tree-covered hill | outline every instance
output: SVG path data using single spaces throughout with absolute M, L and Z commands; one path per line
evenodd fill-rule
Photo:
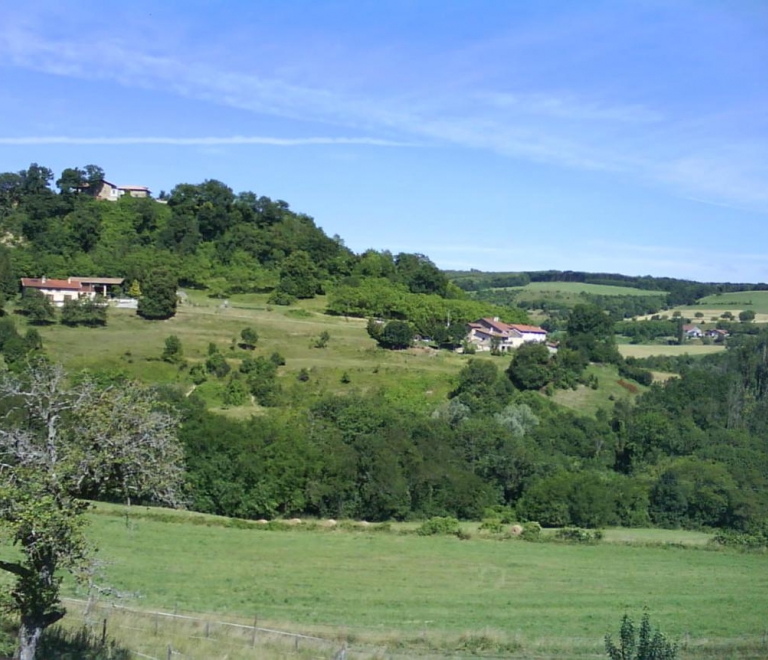
M 406 360 L 391 365 L 397 374 L 375 386 L 381 352 L 366 334 L 365 322 L 356 321 L 344 331 L 352 377 L 341 360 L 315 357 L 334 341 L 329 328 L 351 316 L 370 318 L 366 332 L 382 345 L 407 346 L 414 331 L 438 344 L 457 345 L 468 321 L 492 314 L 510 322 L 529 322 L 524 309 L 471 297 L 465 291 L 557 280 L 638 287 L 652 295 L 699 296 L 715 286 L 678 280 L 575 273 L 523 273 L 493 281 L 494 274 L 453 275 L 456 285 L 424 255 L 370 251 L 356 255 L 337 237 L 328 237 L 309 215 L 293 211 L 286 202 L 231 189 L 217 181 L 178 185 L 160 200 L 124 196 L 116 201 L 98 201 L 86 192 L 105 175 L 97 166 L 67 169 L 55 183 L 52 171 L 34 164 L 24 171 L 0 174 L 0 289 L 9 297 L 17 295 L 20 277 L 124 276 L 124 291 L 148 300 L 154 287 L 173 295 L 176 281 L 193 293 L 184 312 L 166 326 L 120 309 L 123 335 L 107 322 L 49 331 L 47 312 L 33 296 L 14 303 L 14 309 L 28 313 L 26 334 L 20 334 L 10 314 L 0 320 L 0 350 L 9 369 L 23 372 L 25 359 L 45 350 L 46 336 L 75 353 L 85 344 L 135 333 L 156 343 L 140 366 L 148 380 L 164 381 L 163 398 L 182 415 L 181 438 L 187 448 L 189 498 L 199 511 L 247 517 L 315 515 L 383 520 L 445 515 L 476 519 L 491 513 L 550 525 L 727 527 L 760 536 L 768 523 L 768 448 L 765 443 L 768 402 L 767 332 L 736 336 L 722 355 L 679 364 L 679 377 L 657 385 L 642 364 L 624 361 L 616 349 L 614 315 L 593 300 L 576 302 L 558 322 L 560 344 L 556 354 L 542 344 L 524 344 L 509 358 L 480 359 L 450 353 L 450 362 L 424 369 L 418 406 L 403 386 Z M 556 405 L 555 391 L 600 387 L 599 379 L 615 375 L 620 388 L 639 394 L 638 384 L 649 389 L 635 399 L 614 395 L 612 404 L 584 414 Z M 210 298 L 259 296 L 266 315 L 274 305 L 301 304 L 252 329 L 245 313 L 218 316 Z M 110 347 L 107 368 L 94 368 L 101 383 L 121 382 L 138 354 Z M 214 414 L 205 406 L 213 390 L 220 403 L 254 413 L 248 421 Z M 311 338 L 292 328 L 314 316 L 324 319 Z M 305 346 L 289 353 L 290 366 L 275 342 L 291 347 L 299 336 Z M 334 375 L 334 389 L 315 375 L 321 367 Z M 194 316 L 206 317 L 207 334 L 198 334 Z M 439 398 L 427 384 L 439 372 Z M 146 314 L 145 318 L 168 318 L 165 312 Z M 173 333 L 175 322 L 191 326 Z M 605 364 L 599 375 L 589 364 Z M 208 301 L 196 309 L 194 298 Z

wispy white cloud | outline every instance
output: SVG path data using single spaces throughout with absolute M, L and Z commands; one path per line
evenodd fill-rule
M 280 138 L 258 136 L 202 137 L 174 137 L 152 136 L 128 137 L 89 137 L 67 136 L 27 136 L 23 137 L 0 137 L 0 145 L 17 146 L 50 145 L 112 146 L 125 145 L 161 145 L 184 146 L 219 146 L 258 145 L 286 147 L 320 145 L 352 145 L 394 147 L 407 147 L 420 146 L 414 142 L 401 142 L 390 140 L 362 137 L 326 137 Z
M 492 151 L 519 159 L 577 169 L 614 172 L 685 195 L 752 209 L 768 210 L 768 190 L 764 185 L 768 172 L 760 152 L 707 134 L 707 127 L 698 126 L 695 118 L 677 119 L 645 105 L 604 96 L 579 94 L 561 89 L 550 91 L 480 91 L 474 88 L 416 90 L 404 95 L 354 92 L 337 86 L 301 84 L 250 71 L 236 70 L 189 57 L 175 57 L 108 37 L 95 37 L 86 48 L 74 40 L 48 38 L 29 28 L 7 24 L 0 28 L 0 63 L 65 77 L 104 81 L 135 88 L 154 90 L 258 113 L 293 119 L 314 121 L 376 135 L 362 138 L 309 138 L 229 137 L 173 138 L 169 137 L 109 138 L 39 137 L 3 138 L 0 144 L 154 144 L 210 146 L 254 144 L 289 146 L 316 144 L 354 144 L 376 146 L 411 146 L 425 142 Z

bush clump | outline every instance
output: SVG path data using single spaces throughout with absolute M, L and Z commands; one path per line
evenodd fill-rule
M 768 531 L 761 531 L 749 533 L 732 531 L 733 530 L 719 530 L 714 536 L 711 541 L 712 544 L 749 550 L 765 549 L 768 548 Z
M 576 527 L 566 527 L 556 531 L 555 538 L 562 541 L 586 544 L 595 544 L 602 540 L 604 533 L 600 530 L 592 530 Z
M 479 527 L 479 531 L 486 531 L 495 534 L 502 533 L 504 528 L 504 524 L 501 519 L 495 518 L 484 518 L 481 523 Z
M 541 540 L 542 528 L 538 522 L 534 521 L 530 521 L 522 524 L 523 530 L 519 537 L 520 538 L 525 541 L 537 541 Z
M 421 536 L 442 535 L 456 535 L 460 532 L 459 522 L 456 518 L 450 517 L 434 517 L 422 523 L 417 530 L 417 534 Z

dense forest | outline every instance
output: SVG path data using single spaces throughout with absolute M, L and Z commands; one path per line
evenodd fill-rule
M 573 282 L 635 288 L 652 292 L 664 292 L 663 296 L 667 305 L 693 304 L 697 299 L 711 294 L 758 290 L 768 290 L 768 284 L 730 283 L 705 283 L 688 280 L 665 277 L 641 276 L 631 276 L 612 273 L 597 273 L 549 270 L 550 271 L 526 271 L 507 273 L 498 273 L 474 271 L 447 271 L 449 278 L 465 291 L 482 291 L 495 288 L 521 287 L 533 282 Z
M 673 365 L 680 377 L 653 386 L 633 404 L 622 400 L 590 417 L 558 406 L 545 394 L 559 388 L 599 385 L 585 370 L 589 362 L 614 365 L 622 377 L 650 385 L 649 364 L 623 360 L 616 349 L 614 321 L 624 313 L 606 314 L 607 301 L 592 298 L 566 311 L 559 322 L 563 340 L 556 355 L 540 344 L 518 348 L 505 370 L 488 360 L 468 358 L 448 399 L 426 413 L 387 399 L 382 392 L 349 390 L 345 396 L 313 391 L 301 396 L 280 396 L 275 373 L 280 358 L 244 360 L 238 372 L 265 406 L 264 413 L 244 422 L 207 411 L 203 400 L 161 385 L 162 398 L 179 413 L 188 466 L 187 498 L 195 510 L 250 518 L 309 515 L 387 520 L 443 515 L 479 519 L 491 511 L 552 526 L 647 525 L 730 528 L 746 532 L 764 531 L 768 512 L 768 331 L 734 337 L 725 353 L 699 360 L 679 360 Z M 147 296 L 161 273 L 172 273 L 173 285 L 204 289 L 215 298 L 246 292 L 268 292 L 274 305 L 327 293 L 327 313 L 369 318 L 372 337 L 382 319 L 405 324 L 413 331 L 450 345 L 459 343 L 466 321 L 493 314 L 511 322 L 529 322 L 526 312 L 511 301 L 470 299 L 466 292 L 560 278 L 670 292 L 665 302 L 686 302 L 715 291 L 740 290 L 749 285 L 713 285 L 680 280 L 577 273 L 454 274 L 455 284 L 424 255 L 370 251 L 356 254 L 318 228 L 310 216 L 292 211 L 287 203 L 248 192 L 235 193 L 223 183 L 179 184 L 159 201 L 126 196 L 115 202 L 96 201 L 86 192 L 105 176 L 98 166 L 67 169 L 55 183 L 52 171 L 34 164 L 20 172 L 0 174 L 0 289 L 8 299 L 18 294 L 20 277 L 117 276 Z M 7 316 L 0 325 L 0 345 L 6 364 L 19 369 L 26 357 L 45 350 L 34 329 L 21 338 Z

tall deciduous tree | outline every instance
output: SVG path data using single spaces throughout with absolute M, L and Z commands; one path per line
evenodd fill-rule
M 176 505 L 182 476 L 182 451 L 176 437 L 177 419 L 160 405 L 153 393 L 131 382 L 101 390 L 87 377 L 70 386 L 63 368 L 40 361 L 18 378 L 7 373 L 0 375 L 0 403 L 7 412 L 0 425 L 0 523 L 5 535 L 19 550 L 19 559 L 0 562 L 0 568 L 12 574 L 16 580 L 11 596 L 20 621 L 16 659 L 34 660 L 42 632 L 65 615 L 59 596 L 62 569 L 81 579 L 92 573 L 92 548 L 85 533 L 87 502 L 81 498 L 105 494 L 118 495 L 128 502 L 141 497 Z
M 175 315 L 177 304 L 177 278 L 167 269 L 161 268 L 150 272 L 141 284 L 142 296 L 139 300 L 137 313 L 144 318 L 152 320 L 166 319 Z

